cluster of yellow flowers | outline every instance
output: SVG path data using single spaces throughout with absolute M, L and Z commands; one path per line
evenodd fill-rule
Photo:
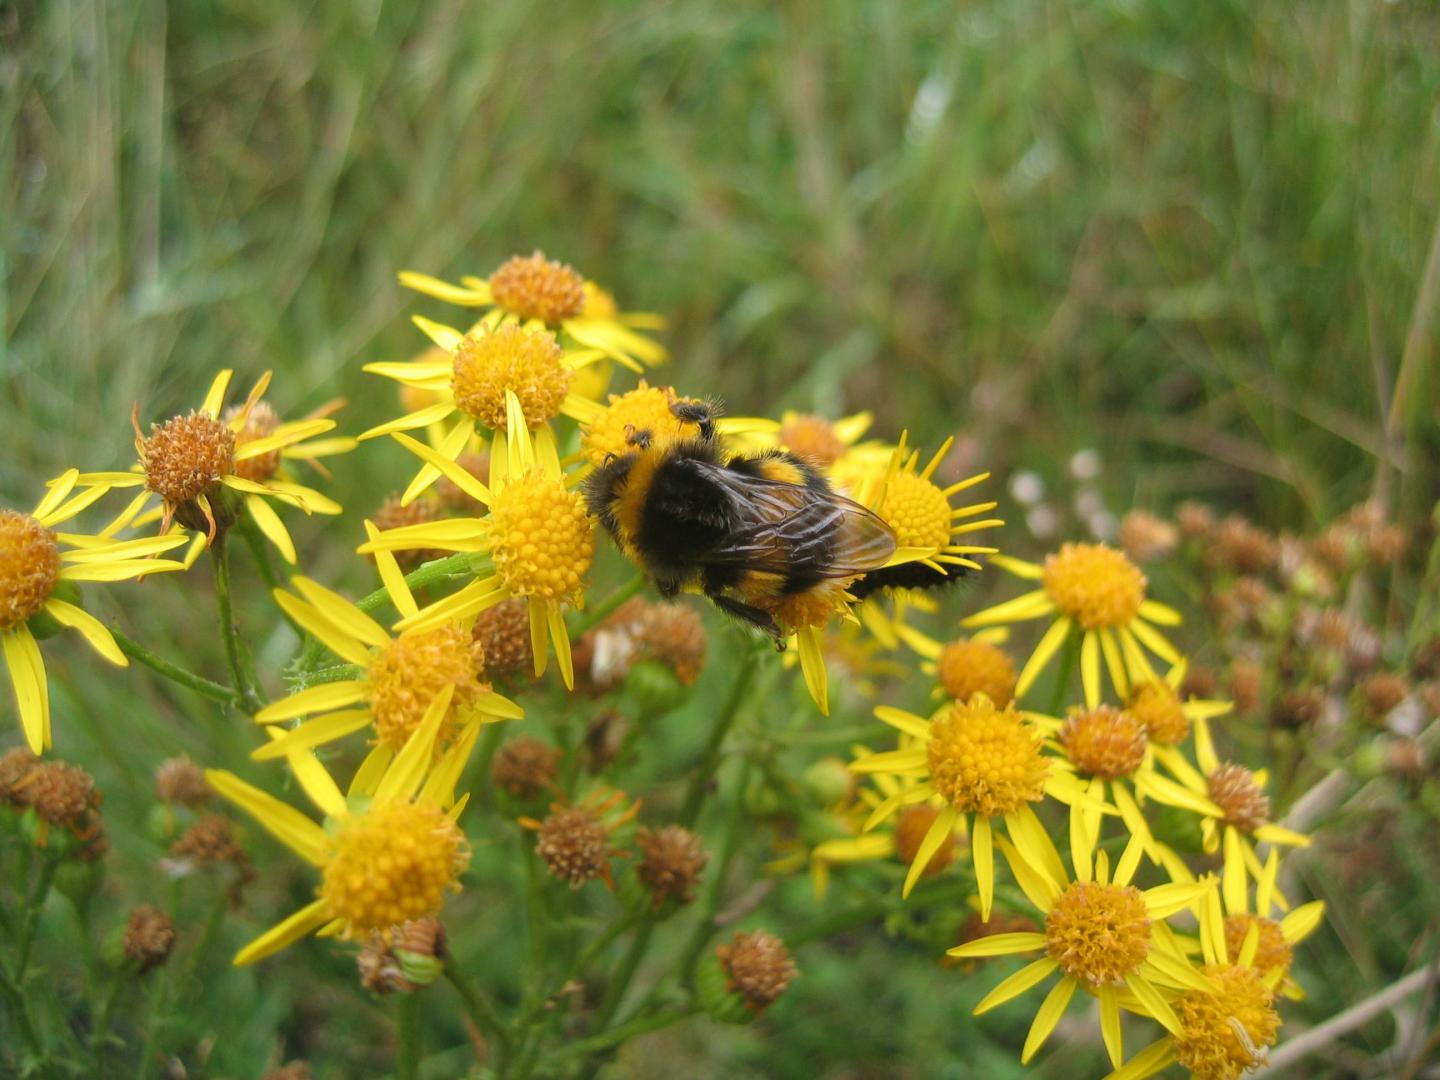
M 642 428 L 662 443 L 695 433 L 673 409 L 675 389 L 646 383 L 610 394 L 616 364 L 641 376 L 666 354 L 644 331 L 661 326 L 657 316 L 622 313 L 605 290 L 538 252 L 456 285 L 408 272 L 400 280 L 422 294 L 480 312 L 464 329 L 414 318 L 433 346 L 410 362 L 370 363 L 364 370 L 399 383 L 405 413 L 352 439 L 332 435 L 334 403 L 303 419 L 285 423 L 265 401 L 268 373 L 237 408 L 223 408 L 231 372 L 219 374 L 198 410 L 135 431 L 137 459 L 130 471 L 64 473 L 30 513 L 0 510 L 0 634 L 28 743 L 37 754 L 51 744 L 48 693 L 36 639 L 71 626 L 116 664 L 139 652 L 80 606 L 72 581 L 114 581 L 185 569 L 237 527 L 268 539 L 291 565 L 298 552 L 273 503 L 328 515 L 342 508 L 287 471 L 383 436 L 415 455 L 420 467 L 398 501 L 404 523 L 367 521 L 358 552 L 373 559 L 382 589 L 356 603 L 302 575 L 272 593 L 282 614 L 309 637 L 288 696 L 264 705 L 236 672 L 235 703 L 249 707 L 261 734 L 254 759 L 283 761 L 324 820 L 322 824 L 226 771 L 208 771 L 208 782 L 321 872 L 317 899 L 244 947 L 236 962 L 250 963 L 312 932 L 367 937 L 439 911 L 469 861 L 457 787 L 484 725 L 523 716 L 522 706 L 493 690 L 477 619 L 508 602 L 524 606 L 535 675 L 544 674 L 551 654 L 567 688 L 576 684 L 567 614 L 583 609 L 597 541 L 579 483 Z M 957 958 L 1044 951 L 975 1006 L 980 1013 L 1056 975 L 1023 1049 L 1027 1061 L 1049 1036 L 1078 986 L 1098 998 L 1101 1033 L 1119 1078 L 1145 1077 L 1176 1060 L 1203 1078 L 1232 1077 L 1257 1062 L 1278 1028 L 1272 995 L 1287 987 L 1290 948 L 1320 922 L 1318 903 L 1291 909 L 1280 887 L 1278 847 L 1307 841 L 1269 820 L 1263 775 L 1219 760 L 1208 722 L 1228 711 L 1225 702 L 1181 699 L 1185 660 L 1161 631 L 1180 616 L 1148 596 L 1145 576 L 1118 550 L 1073 543 L 1034 566 L 969 541 L 996 525 L 991 501 L 956 506 L 955 497 L 987 478 L 936 479 L 950 442 L 926 459 L 906 441 L 867 440 L 868 414 L 835 421 L 788 413 L 777 420 L 722 418 L 719 429 L 736 449 L 782 448 L 802 457 L 890 526 L 902 558 L 947 574 L 982 557 L 1039 587 L 964 621 L 977 635 L 942 645 L 909 623 L 929 602 L 906 591 L 859 600 L 839 590 L 784 617 L 811 698 L 828 714 L 827 654 L 844 660 L 909 647 L 945 702 L 930 718 L 882 705 L 874 714 L 900 733 L 895 750 L 858 752 L 850 768 L 869 778 L 842 810 L 854 835 L 820 844 L 810 856 L 820 884 L 837 864 L 900 855 L 909 865 L 902 892 L 953 861 L 957 840 L 968 840 L 981 917 L 989 920 L 996 893 L 996 847 L 1045 930 L 990 934 L 950 950 Z M 1221 870 L 1198 877 L 1150 825 L 1156 806 L 1194 815 Z M 1083 701 L 1061 717 L 1019 708 L 1056 656 L 1078 668 Z M 363 732 L 371 749 L 343 790 L 316 750 Z M 54 531 L 117 488 L 140 491 L 94 535 Z M 1121 1011 L 1152 1017 L 1168 1034 L 1126 1063 L 1121 1046 Z M 1053 619 L 1019 673 L 1003 648 L 1006 623 Z M 1044 820 L 1053 799 L 1052 825 L 1068 821 L 1068 870 Z M 435 600 L 412 585 L 462 582 Z M 388 628 L 373 614 L 388 605 L 397 618 Z M 401 564 L 431 560 L 407 580 Z M 159 535 L 121 538 L 154 524 Z M 469 517 L 433 509 L 468 506 Z

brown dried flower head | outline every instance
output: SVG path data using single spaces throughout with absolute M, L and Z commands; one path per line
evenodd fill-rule
M 7 509 L 0 509 L 0 634 L 23 623 L 42 609 L 58 581 L 61 568 L 59 548 L 51 531 L 30 515 Z
M 437 499 L 425 497 L 416 498 L 407 505 L 402 505 L 400 493 L 390 495 L 375 511 L 371 519 L 381 532 L 439 521 L 444 517 L 442 506 Z M 396 560 L 404 570 L 409 571 L 425 562 L 445 556 L 447 552 L 431 549 L 418 549 L 394 552 Z
M 17 807 L 27 805 L 17 786 L 22 779 L 40 762 L 40 758 L 24 747 L 16 747 L 6 752 L 0 759 L 0 803 Z
M 1404 554 L 1408 544 L 1407 532 L 1403 526 L 1396 524 L 1386 524 L 1376 527 L 1366 538 L 1365 547 L 1367 557 L 1374 563 L 1380 566 L 1388 566 L 1399 561 Z
M 1270 811 L 1270 804 L 1251 771 L 1243 766 L 1227 763 L 1217 767 L 1207 778 L 1210 799 L 1224 811 L 1223 822 L 1249 834 L 1267 821 Z
M 709 859 L 696 833 L 678 825 L 669 825 L 656 830 L 641 828 L 637 833 L 636 844 L 641 854 L 636 873 L 652 895 L 653 906 L 657 909 L 671 898 L 681 904 L 689 904 L 701 874 Z
M 1208 507 L 1201 503 L 1191 500 L 1183 503 L 1177 508 L 1176 520 L 1181 533 L 1188 539 L 1202 539 L 1208 536 L 1215 526 L 1213 513 Z
M 917 856 L 922 842 L 940 812 L 926 802 L 906 807 L 897 815 L 895 829 L 895 856 L 902 865 L 910 866 Z M 942 842 L 921 872 L 923 877 L 939 873 L 954 861 L 956 850 L 956 837 L 952 830 Z
M 492 777 L 495 785 L 518 799 L 530 799 L 551 788 L 558 773 L 561 751 L 532 736 L 519 736 L 508 741 L 498 749 L 492 765 Z
M 1264 680 L 1263 671 L 1258 663 L 1242 656 L 1232 662 L 1230 673 L 1230 696 L 1235 703 L 1236 711 L 1241 714 L 1254 714 L 1259 708 L 1262 697 Z
M 482 611 L 474 623 L 473 636 L 483 649 L 486 676 L 493 677 L 533 672 L 533 654 L 531 645 L 528 610 L 525 599 L 513 598 Z
M 1274 702 L 1271 711 L 1271 722 L 1276 727 L 1294 730 L 1312 726 L 1323 714 L 1325 697 L 1323 690 L 1317 687 L 1303 687 L 1285 691 Z
M 194 808 L 208 801 L 214 794 L 204 776 L 203 770 L 187 757 L 181 756 L 165 760 L 157 767 L 154 774 L 156 798 L 162 802 Z
M 172 858 L 194 865 L 207 864 L 231 864 L 240 872 L 243 881 L 255 877 L 248 855 L 237 839 L 230 819 L 220 814 L 210 814 L 191 825 L 183 834 L 172 843 L 169 852 Z
M 10 800 L 17 805 L 33 809 L 44 826 L 64 829 L 86 845 L 81 857 L 98 858 L 106 849 L 100 812 L 102 797 L 95 787 L 93 778 L 82 768 L 58 761 L 38 761 L 10 786 Z M 40 842 L 43 846 L 45 832 L 42 828 Z
M 1410 691 L 1410 685 L 1405 676 L 1397 672 L 1382 672 L 1371 674 L 1361 683 L 1360 691 L 1371 718 L 1377 721 L 1381 721 L 1406 698 Z
M 762 930 L 750 932 L 737 932 L 731 943 L 717 948 L 716 954 L 728 978 L 730 989 L 741 995 L 749 1007 L 758 1013 L 777 1000 L 799 972 L 783 942 L 779 937 Z
M 611 852 L 609 832 L 597 814 L 586 808 L 574 807 L 554 810 L 539 826 L 536 850 L 552 875 L 568 883 L 573 890 L 598 877 L 608 878 Z
M 1175 525 L 1143 510 L 1133 510 L 1125 515 L 1118 527 L 1118 539 L 1121 546 L 1132 559 L 1138 562 L 1145 562 L 1163 560 L 1173 553 L 1179 541 L 1179 531 Z
M 156 492 L 170 505 L 178 507 L 214 490 L 223 476 L 234 473 L 236 437 L 227 425 L 204 412 L 193 410 L 187 414 L 151 426 L 151 435 L 138 440 L 138 447 L 149 490 Z
M 1238 515 L 1230 515 L 1220 526 L 1213 537 L 1214 545 L 1211 549 L 1211 560 L 1225 568 L 1244 573 L 1260 573 L 1274 566 L 1279 554 L 1279 544 L 1273 535 Z
M 362 986 L 379 995 L 420 990 L 442 971 L 448 945 L 447 934 L 439 919 L 432 915 L 402 924 L 387 934 L 372 933 L 356 960 Z
M 237 448 L 247 443 L 273 434 L 280 424 L 280 417 L 268 403 L 262 400 L 254 404 L 244 426 L 235 436 L 235 444 Z M 274 450 L 255 457 L 234 463 L 234 474 L 251 481 L 264 482 L 273 478 L 281 465 L 281 454 L 279 450 Z M 222 421 L 227 425 L 241 414 L 244 408 L 244 404 L 236 404 L 226 409 L 222 415 Z
M 175 944 L 176 934 L 170 915 L 149 904 L 136 907 L 129 916 L 122 937 L 122 948 L 126 959 L 137 966 L 139 973 L 143 974 L 163 964 L 169 956 Z
M 781 426 L 778 438 L 780 444 L 794 454 L 823 469 L 832 465 L 844 455 L 847 447 L 830 421 L 820 416 L 805 414 L 797 414 L 789 417 Z
M 283 1067 L 266 1072 L 263 1080 L 312 1080 L 312 1070 L 308 1062 L 301 1060 L 297 1060 L 286 1063 Z

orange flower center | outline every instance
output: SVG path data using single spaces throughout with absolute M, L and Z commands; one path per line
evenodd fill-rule
M 1225 764 L 1216 768 L 1208 777 L 1209 798 L 1224 811 L 1223 822 L 1248 833 L 1253 831 L 1267 820 L 1270 810 L 1270 804 L 1251 771 L 1236 764 Z
M 393 750 L 399 750 L 418 726 L 435 697 L 448 685 L 456 686 L 451 712 L 474 701 L 485 687 L 478 675 L 484 648 L 475 642 L 469 630 L 453 624 L 431 630 L 401 635 L 373 656 L 368 673 L 373 721 L 378 741 Z M 453 719 L 446 719 L 436 746 L 444 746 L 455 728 Z
M 25 622 L 41 610 L 57 583 L 61 569 L 59 549 L 53 534 L 31 515 L 8 509 L 0 509 L 0 633 Z
M 1185 740 L 1190 730 L 1190 722 L 1175 691 L 1165 681 L 1156 681 L 1133 686 L 1125 708 L 1143 723 L 1151 740 L 1163 745 L 1177 745 Z
M 1134 887 L 1092 882 L 1073 882 L 1057 900 L 1046 918 L 1045 927 L 1048 954 L 1066 974 L 1095 988 L 1115 984 L 1137 971 L 1148 957 L 1151 945 L 1150 918 L 1141 892 Z
M 961 639 L 945 644 L 937 660 L 937 676 L 944 691 L 952 698 L 965 701 L 976 693 L 983 693 L 999 707 L 1007 706 L 1013 698 L 1017 675 L 1011 659 L 1002 649 L 984 642 Z
M 673 387 L 651 387 L 642 379 L 635 389 L 619 395 L 609 394 L 607 407 L 585 426 L 582 432 L 581 445 L 592 465 L 602 466 L 610 455 L 620 456 L 635 449 L 627 440 L 632 432 L 649 432 L 652 448 L 661 448 L 680 439 L 694 437 L 698 430 L 697 424 L 679 419 L 671 410 L 671 404 L 678 399 Z
M 490 277 L 489 283 L 495 304 L 525 319 L 538 319 L 548 324 L 554 325 L 580 314 L 586 307 L 586 293 L 582 276 L 567 265 L 546 259 L 542 252 L 537 251 L 528 257 L 514 257 L 502 264 Z
M 1101 706 L 1096 708 L 1075 710 L 1070 713 L 1060 730 L 1059 739 L 1068 757 L 1081 772 L 1104 779 L 1113 779 L 1131 775 L 1143 763 L 1147 746 L 1146 729 L 1142 722 L 1128 712 L 1108 706 Z
M 1255 968 L 1226 965 L 1203 968 L 1205 975 L 1220 984 L 1220 993 L 1187 992 L 1174 1003 L 1174 1010 L 1181 1024 L 1181 1032 L 1174 1039 L 1175 1058 L 1198 1080 L 1238 1080 L 1241 1074 L 1263 1062 L 1265 1049 L 1274 1044 L 1281 1020 L 1273 1007 L 1274 996 Z
M 960 811 L 990 817 L 1012 812 L 1029 802 L 1041 800 L 1051 764 L 1041 754 L 1041 739 L 1029 728 L 1011 705 L 999 711 L 984 695 L 976 695 L 967 702 L 956 702 L 932 723 L 926 751 L 932 787 Z
M 823 417 L 812 415 L 794 415 L 782 424 L 779 434 L 779 442 L 794 454 L 823 469 L 831 465 L 845 453 L 846 445 L 837 433 L 832 423 Z
M 1251 925 L 1259 926 L 1257 950 L 1251 966 L 1266 974 L 1277 969 L 1288 973 L 1293 956 L 1290 944 L 1285 940 L 1279 921 L 1246 913 L 1227 916 L 1224 924 L 1227 955 L 1238 959 Z
M 1103 545 L 1066 543 L 1059 552 L 1048 556 L 1044 565 L 1042 581 L 1045 592 L 1061 613 L 1076 620 L 1086 629 L 1126 626 L 1134 619 L 1145 597 L 1146 577 L 1123 553 Z
M 951 508 L 943 491 L 928 480 L 910 472 L 901 471 L 890 477 L 878 514 L 895 531 L 898 545 L 902 547 L 943 548 L 951 542 Z
M 150 436 L 142 440 L 140 451 L 149 489 L 161 495 L 171 506 L 179 506 L 213 490 L 223 476 L 234 474 L 236 436 L 227 426 L 206 413 L 192 410 L 188 415 L 175 417 L 161 424 L 152 424 Z

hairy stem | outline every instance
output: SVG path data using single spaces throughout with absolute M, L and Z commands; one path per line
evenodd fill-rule
M 169 680 L 213 700 L 232 705 L 237 704 L 239 699 L 235 690 L 205 678 L 178 666 L 152 652 L 112 625 L 109 629 L 118 646 L 126 656 L 143 664 Z
M 461 998 L 471 1018 L 496 1048 L 495 1070 L 497 1075 L 503 1077 L 506 1073 L 513 1046 L 511 1036 L 499 1014 L 487 999 L 476 991 L 456 969 L 454 964 L 447 963 L 444 970 L 446 977 Z
M 243 650 L 232 607 L 228 551 L 225 534 L 221 533 L 215 541 L 210 550 L 214 584 L 226 657 L 239 702 L 246 712 L 253 714 L 264 708 L 243 663 Z

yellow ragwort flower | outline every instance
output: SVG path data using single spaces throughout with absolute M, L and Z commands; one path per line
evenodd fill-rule
M 666 360 L 665 347 L 635 331 L 664 329 L 664 319 L 652 313 L 620 313 L 612 295 L 567 265 L 547 259 L 539 250 L 529 257 L 517 256 L 506 261 L 487 279 L 464 276 L 459 287 L 418 272 L 402 271 L 398 278 L 403 285 L 426 295 L 465 307 L 492 308 L 490 316 L 538 322 L 561 331 L 579 345 L 600 352 L 639 373 Z
M 1077 988 L 1098 998 L 1102 1036 L 1113 1065 L 1123 1062 L 1120 1013 L 1122 1006 L 1153 1017 L 1171 1032 L 1181 1031 L 1181 1023 L 1167 1000 L 1166 991 L 1210 991 L 1216 987 L 1196 970 L 1164 920 L 1194 905 L 1206 910 L 1198 901 L 1214 891 L 1214 880 L 1163 883 L 1143 891 L 1131 883 L 1142 853 L 1139 841 L 1132 837 L 1111 874 L 1107 852 L 1095 849 L 1089 838 L 1072 837 L 1073 877 L 1066 873 L 1059 854 L 1041 829 L 1025 854 L 1001 837 L 999 845 L 1026 897 L 1045 915 L 1044 931 L 1003 933 L 979 938 L 947 951 L 956 959 L 1007 955 L 1042 950 L 1047 954 L 1002 981 L 973 1008 L 979 1015 L 1019 995 L 1056 973 L 1060 976 L 1036 1012 L 1020 1058 L 1027 1063 L 1050 1036 Z
M 1317 930 L 1324 917 L 1324 901 L 1312 901 L 1283 913 L 1276 902 L 1280 851 L 1272 846 L 1256 883 L 1253 910 L 1250 905 L 1250 891 L 1244 878 L 1228 875 L 1222 881 L 1222 897 L 1225 913 L 1225 957 L 1230 962 L 1249 965 L 1257 969 L 1267 984 L 1293 1000 L 1303 1000 L 1303 990 L 1290 974 L 1294 947 Z
M 458 622 L 469 624 L 480 613 L 514 596 L 527 600 L 536 675 L 543 674 L 552 641 L 565 686 L 574 687 L 573 663 L 563 609 L 583 603 L 584 580 L 594 554 L 594 527 L 581 494 L 571 489 L 562 471 L 550 428 L 542 426 L 531 439 L 516 395 L 509 393 L 509 421 L 506 441 L 496 441 L 490 454 L 490 484 L 486 486 L 441 453 L 399 432 L 392 436 L 467 494 L 490 510 L 483 518 L 455 518 L 400 528 L 377 534 L 358 549 L 362 553 L 424 549 L 486 554 L 494 570 L 421 611 L 405 614 L 395 628 L 413 631 Z
M 982 917 L 988 920 L 994 893 L 993 821 L 1002 820 L 1011 839 L 1024 850 L 1042 859 L 1039 844 L 1045 831 L 1030 805 L 1049 795 L 1064 803 L 1089 799 L 1063 759 L 1044 755 L 1042 735 L 1011 706 L 1001 709 L 982 694 L 963 702 L 952 702 L 929 720 L 885 705 L 874 710 L 876 716 L 915 741 L 896 751 L 865 756 L 850 763 L 852 770 L 863 773 L 888 774 L 915 781 L 878 805 L 865 825 L 868 831 L 903 807 L 939 796 L 945 804 L 917 849 L 901 892 L 907 896 L 932 856 L 958 826 L 969 833 Z
M 436 744 L 442 751 L 483 723 L 523 717 L 523 708 L 497 693 L 480 676 L 476 645 L 468 625 L 448 622 L 422 629 L 406 630 L 394 637 L 360 608 L 308 578 L 292 579 L 299 596 L 277 588 L 272 595 L 286 615 L 343 660 L 356 666 L 358 678 L 318 684 L 271 703 L 254 716 L 258 724 L 277 725 L 307 715 L 315 717 L 288 731 L 271 727 L 272 741 L 252 754 L 256 760 L 273 759 L 312 749 L 368 727 L 373 731 L 376 754 L 391 755 L 401 748 L 417 728 L 434 701 L 444 692 L 451 704 L 442 721 Z M 402 617 L 416 615 L 419 610 L 390 551 L 378 551 L 375 556 L 387 594 Z M 381 534 L 367 521 L 367 530 L 372 538 Z
M 1146 577 L 1124 553 L 1102 544 L 1067 543 L 1041 565 L 999 555 L 991 562 L 1023 578 L 1039 581 L 1042 587 L 962 620 L 963 627 L 982 627 L 1056 616 L 1020 673 L 1016 689 L 1017 697 L 1024 697 L 1046 665 L 1074 633 L 1080 634 L 1080 668 L 1086 704 L 1092 707 L 1101 702 L 1101 657 L 1117 693 L 1123 698 L 1134 683 L 1159 681 L 1145 653 L 1146 648 L 1173 665 L 1182 659 L 1172 646 L 1152 624 L 1178 625 L 1181 617 L 1172 609 L 1146 597 Z
M 103 533 L 112 536 L 131 524 L 145 524 L 159 517 L 162 533 L 169 533 L 172 519 L 198 534 L 187 563 L 193 561 L 201 543 L 213 543 L 219 531 L 233 523 L 238 512 L 237 499 L 256 525 L 290 563 L 297 561 L 293 541 L 267 498 L 297 506 L 306 513 L 339 514 L 342 508 L 319 492 L 291 481 L 280 469 L 277 455 L 313 458 L 350 449 L 349 440 L 326 440 L 303 447 L 299 444 L 335 428 L 335 421 L 321 416 L 275 425 L 267 434 L 260 430 L 275 414 L 267 408 L 256 417 L 272 373 L 263 374 L 241 406 L 224 412 L 223 403 L 233 372 L 225 368 L 214 379 L 200 408 L 152 426 L 148 437 L 139 427 L 138 404 L 132 416 L 138 460 L 135 471 L 82 474 L 79 483 L 104 489 L 145 487 Z M 153 494 L 161 498 L 159 511 L 145 512 Z
M 326 818 L 325 826 L 227 771 L 207 769 L 206 778 L 215 791 L 254 817 L 260 825 L 323 874 L 317 899 L 244 946 L 233 960 L 238 966 L 253 963 L 317 930 L 350 938 L 389 934 L 398 925 L 439 912 L 469 860 L 469 848 L 456 821 L 467 799 L 455 800 L 454 789 L 473 744 L 473 738 L 459 740 L 435 762 L 435 747 L 451 700 L 448 688 L 435 699 L 405 745 L 380 768 L 371 761 L 362 766 L 344 795 L 317 758 L 307 751 L 292 753 L 288 759 L 298 781 Z
M 27 744 L 38 755 L 52 744 L 47 678 L 35 631 L 44 633 L 46 616 L 60 626 L 76 629 L 102 657 L 122 667 L 129 664 L 103 623 L 60 593 L 66 583 L 127 580 L 158 572 L 183 569 L 182 563 L 152 557 L 183 544 L 184 536 L 172 535 L 120 542 L 101 536 L 53 531 L 53 527 L 70 520 L 105 494 L 105 487 L 91 487 L 73 495 L 82 474 L 73 468 L 49 484 L 48 492 L 30 513 L 0 508 L 0 639 Z

